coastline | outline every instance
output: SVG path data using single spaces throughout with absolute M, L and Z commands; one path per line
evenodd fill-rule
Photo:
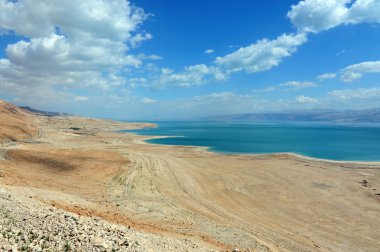
M 376 251 L 378 245 L 376 237 L 380 237 L 380 232 L 376 228 L 379 224 L 380 198 L 377 194 L 380 189 L 380 165 L 347 162 L 341 163 L 317 160 L 290 154 L 251 155 L 219 154 L 200 147 L 159 145 L 143 142 L 151 137 L 115 131 L 123 129 L 142 127 L 154 127 L 154 124 L 124 123 L 85 118 L 63 117 L 51 118 L 35 117 L 41 133 L 33 140 L 18 142 L 5 148 L 5 159 L 0 161 L 0 185 L 20 196 L 82 216 L 94 217 L 129 227 L 136 231 L 171 238 L 168 244 L 173 252 L 190 245 L 186 241 L 198 247 L 189 250 L 198 251 L 231 251 L 235 248 L 245 251 L 312 251 L 316 250 L 333 251 L 359 250 Z M 171 251 L 163 245 L 154 251 Z
M 184 136 L 162 136 L 148 135 L 140 134 L 133 132 L 128 132 L 140 136 L 144 136 L 143 143 L 147 144 L 169 146 L 190 147 L 203 151 L 205 151 L 216 154 L 236 156 L 249 156 L 258 157 L 262 156 L 267 157 L 283 155 L 287 155 L 291 157 L 295 157 L 300 159 L 330 163 L 345 164 L 371 165 L 378 166 L 380 165 L 380 161 L 366 161 L 338 160 L 328 159 L 313 157 L 296 153 L 290 152 L 284 152 L 262 153 L 250 153 L 228 152 L 210 150 L 213 148 L 209 146 L 185 145 L 177 145 L 157 143 L 146 142 L 152 139 L 168 138 L 177 137 L 186 137 Z M 139 128 L 144 129 L 145 127 Z M 125 133 L 124 131 L 120 133 Z

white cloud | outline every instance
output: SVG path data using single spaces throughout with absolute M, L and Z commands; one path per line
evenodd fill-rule
M 131 5 L 129 1 L 120 0 L 110 1 L 101 0 L 97 1 L 87 0 L 79 1 L 69 0 L 58 3 L 48 0 L 41 0 L 37 1 L 31 0 L 24 0 L 14 1 L 0 0 L 0 22 L 2 30 L 10 30 L 14 31 L 18 34 L 28 37 L 46 37 L 58 30 L 62 33 L 75 40 L 90 39 L 99 39 L 114 41 L 127 41 L 138 34 L 132 35 L 138 25 L 142 23 L 147 16 L 142 9 Z
M 332 79 L 336 78 L 336 74 L 334 73 L 327 73 L 323 74 L 316 77 L 320 80 Z
M 174 72 L 175 71 L 169 68 L 162 68 L 161 71 L 161 73 L 165 75 L 170 74 Z
M 280 87 L 289 87 L 295 89 L 300 89 L 314 87 L 320 86 L 316 83 L 307 81 L 302 82 L 298 81 L 291 81 L 287 82 L 279 84 Z
M 144 41 L 152 39 L 154 37 L 151 34 L 147 33 L 139 33 L 132 37 L 131 37 L 129 41 L 132 47 L 135 48 L 141 45 Z
M 81 102 L 87 101 L 90 100 L 90 97 L 82 96 L 79 96 L 75 97 L 75 100 Z
M 104 0 L 93 1 L 89 0 L 77 1 L 71 0 L 59 2 L 44 0 L 37 1 L 27 0 L 12 1 L 0 0 L 0 30 L 4 32 L 12 31 L 27 38 L 8 45 L 5 51 L 6 57 L 0 60 L 0 88 L 7 91 L 10 96 L 23 90 L 26 95 L 36 95 L 36 90 L 50 92 L 55 89 L 66 88 L 81 88 L 94 87 L 104 89 L 125 84 L 125 79 L 119 74 L 127 68 L 137 68 L 143 63 L 139 57 L 129 54 L 130 46 L 135 46 L 137 43 L 152 36 L 143 32 L 139 32 L 139 27 L 147 16 L 142 9 L 131 5 L 129 1 L 121 0 L 108 1 Z
M 214 50 L 212 49 L 207 49 L 206 51 L 205 49 L 205 54 L 210 54 L 214 53 Z
M 298 46 L 302 45 L 308 40 L 304 33 L 294 35 L 292 34 L 283 34 L 274 40 L 262 39 L 251 45 L 246 47 L 243 47 L 232 53 L 225 56 L 216 58 L 215 63 L 220 66 L 231 72 L 244 71 L 251 73 L 259 72 L 268 70 L 278 65 L 286 57 L 288 57 L 296 51 Z
M 186 67 L 183 72 L 177 73 L 170 69 L 165 68 L 161 69 L 161 76 L 155 81 L 157 86 L 161 87 L 168 86 L 190 87 L 191 86 L 204 84 L 207 80 L 214 79 L 218 81 L 223 81 L 228 77 L 226 73 L 222 72 L 219 68 L 212 66 L 208 66 L 204 64 L 195 65 Z
M 380 1 L 376 0 L 304 0 L 295 5 L 293 5 L 288 13 L 288 16 L 293 24 L 302 32 L 310 32 L 317 33 L 321 31 L 330 29 L 337 26 L 342 25 L 364 23 L 380 23 Z
M 356 80 L 361 78 L 362 76 L 362 74 L 357 72 L 348 72 L 350 71 L 343 73 L 342 77 L 341 75 L 341 80 L 345 82 L 352 82 Z
M 318 101 L 317 99 L 301 95 L 299 96 L 295 99 L 296 101 L 297 102 L 302 104 L 306 104 L 315 103 Z
M 347 67 L 342 70 L 341 80 L 345 82 L 352 82 L 356 80 L 362 78 L 363 74 L 370 73 L 380 73 L 380 61 L 367 61 L 369 62 L 364 62 L 356 64 L 351 65 Z

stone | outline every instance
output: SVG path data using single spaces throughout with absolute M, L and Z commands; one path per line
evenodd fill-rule
M 4 251 L 11 251 L 12 250 L 12 246 L 10 245 L 4 245 L 3 247 Z
M 104 241 L 101 245 L 101 247 L 105 248 L 103 249 L 108 249 L 109 247 L 110 246 L 106 243 Z
M 93 237 L 92 239 L 91 237 L 91 242 L 94 246 L 98 247 L 102 247 L 103 246 L 103 242 L 104 242 L 102 238 L 100 237 Z

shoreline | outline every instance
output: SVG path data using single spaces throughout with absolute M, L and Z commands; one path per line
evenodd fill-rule
M 340 160 L 326 159 L 308 156 L 291 152 L 285 152 L 263 153 L 246 153 L 232 152 L 214 151 L 210 149 L 213 147 L 207 146 L 185 145 L 176 145 L 170 144 L 154 143 L 146 142 L 152 139 L 168 138 L 177 137 L 186 137 L 184 136 L 163 136 L 149 135 L 139 134 L 135 132 L 127 132 L 134 135 L 145 137 L 142 141 L 146 144 L 158 145 L 167 146 L 171 146 L 188 147 L 197 149 L 208 152 L 214 154 L 237 156 L 267 157 L 283 155 L 287 155 L 301 159 L 306 160 L 316 161 L 329 163 L 346 164 L 369 165 L 380 165 L 380 161 L 368 161 Z M 143 129 L 147 127 L 143 127 L 139 129 Z M 121 133 L 127 133 L 125 132 L 120 132 Z

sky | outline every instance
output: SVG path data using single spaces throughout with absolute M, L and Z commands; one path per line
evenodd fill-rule
M 194 119 L 218 115 L 293 110 L 318 109 L 364 109 L 380 107 L 380 0 L 268 0 L 264 1 L 236 0 L 78 0 L 0 0 L 0 98 L 19 105 L 26 105 L 37 109 L 73 113 L 84 116 L 134 120 L 167 120 Z

